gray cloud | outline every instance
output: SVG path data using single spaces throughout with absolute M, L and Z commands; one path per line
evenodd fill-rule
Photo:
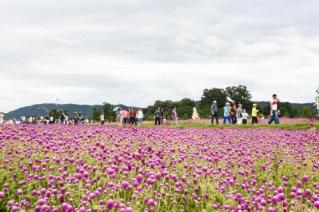
M 7 111 L 29 104 L 44 102 L 52 102 L 58 97 L 64 102 L 82 103 L 119 102 L 144 106 L 158 99 L 178 99 L 184 97 L 199 99 L 204 88 L 241 84 L 247 85 L 251 91 L 255 100 L 266 100 L 275 91 L 285 100 L 298 102 L 313 101 L 319 77 L 317 69 L 319 65 L 319 27 L 318 2 L 314 0 L 296 1 L 245 0 L 241 1 L 219 0 L 214 1 L 206 0 L 192 1 L 188 0 L 160 1 L 140 0 L 132 1 L 124 0 L 112 1 L 92 0 L 47 1 L 33 0 L 28 1 L 16 0 L 0 0 L 0 83 L 0 110 Z

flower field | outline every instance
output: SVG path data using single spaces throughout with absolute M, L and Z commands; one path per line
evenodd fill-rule
M 221 129 L 213 128 L 209 129 L 187 128 L 183 129 L 163 128 L 127 128 L 90 126 L 34 125 L 20 125 L 16 126 L 0 126 L 0 211 L 153 211 L 305 211 L 317 211 L 319 207 L 319 131 L 291 131 L 271 129 L 245 129 L 227 128 Z

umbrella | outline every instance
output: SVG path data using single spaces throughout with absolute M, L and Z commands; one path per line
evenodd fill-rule
M 113 112 L 117 111 L 117 110 L 121 108 L 119 107 L 115 107 L 114 109 L 113 107 Z

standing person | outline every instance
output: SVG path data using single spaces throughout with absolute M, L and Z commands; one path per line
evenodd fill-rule
M 270 113 L 271 117 L 268 123 L 269 124 L 271 124 L 274 120 L 275 124 L 279 124 L 279 117 L 278 104 L 280 101 L 277 97 L 277 95 L 275 94 L 273 94 L 272 99 L 270 102 Z
M 119 126 L 121 123 L 121 110 L 119 107 L 116 111 L 116 121 Z
M 257 110 L 257 105 L 255 104 L 253 104 L 252 113 L 251 112 L 252 120 L 252 124 L 257 124 L 258 122 L 258 118 L 257 117 L 259 110 Z
M 64 124 L 65 120 L 65 115 L 63 111 L 60 116 L 60 123 L 63 124 Z
M 236 113 L 237 124 L 240 124 L 238 125 L 242 124 L 242 115 L 243 111 L 242 108 L 242 104 L 238 104 L 238 107 Z
M 142 123 L 144 116 L 143 112 L 141 108 L 139 108 L 139 110 L 137 112 L 137 121 L 139 125 Z
M 242 116 L 242 124 L 247 124 L 247 120 L 249 116 L 245 109 L 243 109 Z
M 237 103 L 233 102 L 232 101 L 230 111 L 230 115 L 232 122 L 232 124 L 236 124 L 237 121 L 236 116 L 237 109 L 236 104 Z
M 178 123 L 178 117 L 176 108 L 175 106 L 172 110 L 172 119 L 173 123 L 177 125 Z
M 4 113 L 0 112 L 0 124 L 3 124 L 4 122 Z
M 155 125 L 160 125 L 161 123 L 161 109 L 162 108 L 158 107 L 155 112 L 155 116 L 154 114 L 155 120 Z
M 163 124 L 164 122 L 164 110 L 162 107 L 160 110 L 160 123 Z
M 197 108 L 195 107 L 193 107 L 192 120 L 196 120 L 200 119 L 199 116 L 198 111 L 197 113 Z
M 121 118 L 120 116 L 120 124 L 122 127 L 124 123 L 124 119 L 125 111 L 124 109 L 121 109 L 120 114 Z
M 227 123 L 231 124 L 232 122 L 230 115 L 230 108 L 231 110 L 230 104 L 228 101 L 224 107 L 224 119 L 223 123 L 225 124 Z
M 124 109 L 123 114 L 123 125 L 125 126 L 128 122 L 129 113 L 129 109 Z
M 100 117 L 100 121 L 101 125 L 104 125 L 105 121 L 105 117 L 104 113 L 101 113 Z
M 218 112 L 217 105 L 217 101 L 214 100 L 212 105 L 211 106 L 210 110 L 211 112 L 211 117 L 212 115 L 211 120 L 211 124 L 215 123 L 214 122 L 214 119 L 216 119 L 216 124 L 218 124 Z
M 132 124 L 137 125 L 136 118 L 136 112 L 132 107 L 129 112 L 129 123 L 132 125 L 130 126 L 134 125 Z

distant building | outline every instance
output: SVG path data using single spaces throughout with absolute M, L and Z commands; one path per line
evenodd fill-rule
M 0 112 L 0 124 L 3 124 L 4 120 L 4 113 L 2 112 Z

